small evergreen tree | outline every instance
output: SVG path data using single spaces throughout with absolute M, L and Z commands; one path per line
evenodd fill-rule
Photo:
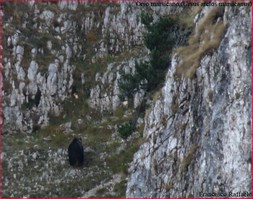
M 131 135 L 134 130 L 133 126 L 131 122 L 131 121 L 128 122 L 123 124 L 119 126 L 118 131 L 121 138 L 126 139 Z
M 164 80 L 164 74 L 168 67 L 171 61 L 171 52 L 175 46 L 183 43 L 186 36 L 188 36 L 190 32 L 181 30 L 177 20 L 173 18 L 169 17 L 161 17 L 155 22 L 153 22 L 153 16 L 146 13 L 141 13 L 141 21 L 145 26 L 149 32 L 144 36 L 144 42 L 146 46 L 150 51 L 150 62 L 135 63 L 136 70 L 134 74 L 125 74 L 124 75 L 122 71 L 122 77 L 119 81 L 119 86 L 123 95 L 129 97 L 127 98 L 132 98 L 134 94 L 141 89 L 145 90 L 147 92 L 151 91 L 159 86 Z

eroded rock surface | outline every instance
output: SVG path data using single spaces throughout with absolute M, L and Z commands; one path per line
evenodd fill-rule
M 127 188 L 127 197 L 201 197 L 201 193 L 227 193 L 232 190 L 234 192 L 251 192 L 251 66 L 251 42 L 250 38 L 251 30 L 251 15 L 242 8 L 238 8 L 234 12 L 232 8 L 227 8 L 225 13 L 229 26 L 218 50 L 203 58 L 194 79 L 175 78 L 175 69 L 179 61 L 175 55 L 172 61 L 172 66 L 168 71 L 166 81 L 159 98 L 153 105 L 145 120 L 144 136 L 146 141 L 135 155 L 129 171 L 130 175 Z

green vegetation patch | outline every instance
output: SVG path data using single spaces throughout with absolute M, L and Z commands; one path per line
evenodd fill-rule
M 136 142 L 135 140 L 135 143 L 128 143 L 126 149 L 121 151 L 119 154 L 115 154 L 109 157 L 108 157 L 106 161 L 109 167 L 113 173 L 122 173 L 127 175 L 128 173 L 128 163 L 130 163 L 132 161 L 134 153 L 137 152 L 137 151 L 139 147 L 139 143 L 138 138 Z
M 120 134 L 121 138 L 126 139 L 132 134 L 134 129 L 133 125 L 131 121 L 128 122 L 123 124 L 119 126 L 118 130 L 119 132 L 119 136 Z
M 125 180 L 121 181 L 122 182 L 116 184 L 114 188 L 114 192 L 116 193 L 116 196 L 113 196 L 119 198 L 123 198 L 125 197 L 126 187 L 127 182 L 128 181 Z

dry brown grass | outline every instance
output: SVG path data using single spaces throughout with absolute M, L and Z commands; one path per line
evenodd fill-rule
M 189 6 L 191 7 L 185 7 L 182 13 L 181 15 L 180 13 L 179 23 L 181 26 L 182 27 L 193 28 L 194 23 L 192 22 L 194 22 L 194 18 L 200 11 L 203 7 L 201 6 L 191 6 L 193 7 Z
M 179 76 L 183 75 L 187 77 L 192 78 L 200 64 L 202 57 L 211 52 L 215 49 L 219 47 L 220 43 L 225 32 L 228 26 L 222 21 L 222 17 L 224 12 L 224 7 L 215 7 L 210 9 L 206 16 L 202 18 L 199 22 L 193 35 L 189 37 L 188 44 L 187 46 L 184 46 L 177 49 L 177 52 L 180 56 L 182 60 L 179 64 L 176 71 L 176 75 Z M 220 19 L 220 21 L 217 20 Z
M 152 97 L 153 101 L 157 101 L 158 99 L 162 94 L 162 90 L 161 89 L 157 91 L 152 95 Z
M 176 114 L 178 110 L 179 106 L 178 100 L 179 96 L 179 94 L 175 94 L 172 98 L 171 108 L 172 114 Z
M 86 36 L 87 40 L 91 42 L 93 42 L 97 41 L 97 38 L 94 32 L 90 31 L 89 31 Z
M 194 158 L 195 155 L 198 148 L 198 146 L 194 144 L 193 144 L 188 151 L 185 156 L 180 165 L 180 175 L 181 175 L 185 172 L 186 172 L 187 169 L 190 164 Z

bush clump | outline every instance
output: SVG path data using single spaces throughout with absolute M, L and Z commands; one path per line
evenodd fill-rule
M 123 124 L 118 127 L 118 131 L 121 138 L 126 139 L 131 135 L 134 129 L 131 121 L 128 122 Z

